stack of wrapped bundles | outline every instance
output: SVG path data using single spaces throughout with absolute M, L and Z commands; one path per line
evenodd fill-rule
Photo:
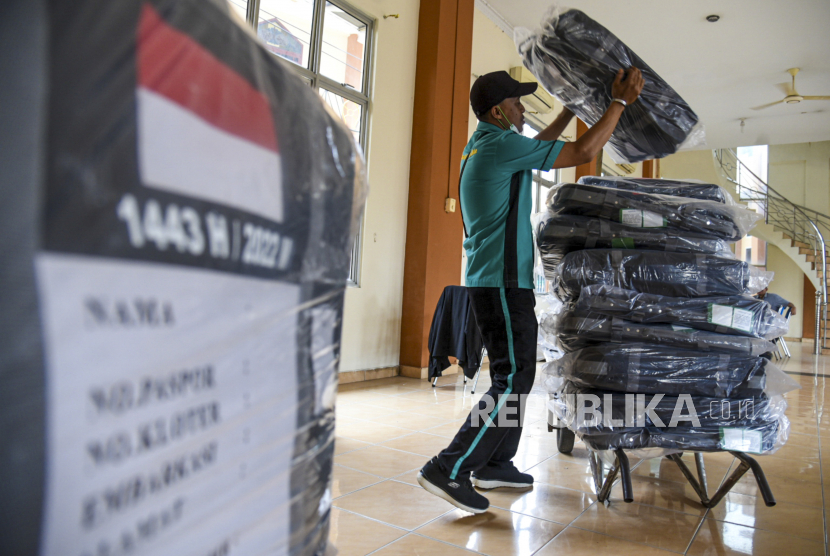
M 343 304 L 353 239 L 366 191 L 361 155 L 350 131 L 288 64 L 275 57 L 236 16 L 228 3 L 218 0 L 80 0 L 63 6 L 39 0 L 13 1 L 0 20 L 0 36 L 16 37 L 0 88 L 3 108 L 17 124 L 0 127 L 0 160 L 0 185 L 7 201 L 0 206 L 3 300 L 0 316 L 0 425 L 4 432 L 0 462 L 0 554 L 89 555 L 277 554 L 307 556 L 329 553 L 335 411 Z
M 667 450 L 772 452 L 785 443 L 789 428 L 783 394 L 795 384 L 768 359 L 773 339 L 787 332 L 787 322 L 765 302 L 750 296 L 767 286 L 773 275 L 734 258 L 729 244 L 743 237 L 758 219 L 758 215 L 736 204 L 720 186 L 695 182 L 668 181 L 647 179 L 583 178 L 576 184 L 560 184 L 549 192 L 548 211 L 536 223 L 536 237 L 545 271 L 566 306 L 560 314 L 541 323 L 547 336 L 555 337 L 565 356 L 546 365 L 547 383 L 556 387 L 553 411 L 593 450 L 662 448 Z
M 535 76 L 541 85 L 589 126 L 593 126 L 606 111 L 611 102 L 611 85 L 618 70 L 635 67 L 641 70 L 645 83 L 639 99 L 625 110 L 606 148 L 610 155 L 619 163 L 630 163 L 667 156 L 682 147 L 687 148 L 704 143 L 704 133 L 698 117 L 686 102 L 652 69 L 635 53 L 608 30 L 579 10 L 562 10 L 555 8 L 543 20 L 540 29 L 534 32 L 524 29 L 517 29 L 514 36 L 524 64 Z

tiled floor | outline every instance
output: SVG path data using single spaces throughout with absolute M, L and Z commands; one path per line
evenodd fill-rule
M 830 376 L 830 356 L 813 357 L 810 344 L 789 344 L 794 357 L 783 367 L 803 388 L 787 395 L 792 429 L 788 444 L 774 455 L 759 457 L 778 502 L 772 509 L 764 505 L 751 474 L 746 475 L 715 509 L 703 508 L 674 463 L 664 459 L 637 461 L 633 473 L 634 503 L 623 503 L 619 483 L 614 489 L 609 506 L 597 503 L 585 447 L 578 442 L 571 455 L 559 454 L 554 435 L 546 430 L 545 395 L 539 375 L 527 408 L 524 436 L 515 463 L 536 477 L 533 490 L 515 493 L 505 489 L 484 492 L 492 504 L 489 512 L 473 516 L 424 491 L 415 480 L 419 468 L 430 457 L 445 447 L 489 382 L 483 375 L 476 394 L 455 375 L 443 377 L 435 390 L 425 381 L 399 377 L 342 385 L 338 398 L 331 540 L 342 556 L 374 554 L 381 556 L 486 554 L 491 555 L 559 555 L 604 554 L 644 556 L 653 554 L 726 555 L 826 555 L 826 501 L 830 495 L 830 416 L 825 413 L 826 375 Z M 710 494 L 736 464 L 729 454 L 705 455 Z

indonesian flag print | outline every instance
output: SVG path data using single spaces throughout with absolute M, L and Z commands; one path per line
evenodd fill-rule
M 283 220 L 283 200 L 281 160 L 271 107 L 266 97 L 248 81 L 189 36 L 166 23 L 152 6 L 144 4 L 138 30 L 137 59 L 138 160 L 142 183 L 146 186 L 232 206 L 278 222 Z

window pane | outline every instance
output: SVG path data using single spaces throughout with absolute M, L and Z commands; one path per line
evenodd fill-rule
M 246 21 L 247 15 L 247 0 L 229 0 L 229 5 L 234 12 L 239 15 L 242 21 Z
M 362 92 L 365 51 L 366 25 L 338 7 L 327 2 L 325 10 L 325 16 L 323 28 L 323 41 L 320 68 L 320 73 L 338 82 L 351 87 Z
M 539 174 L 542 179 L 554 184 L 558 182 L 558 170 L 554 169 L 545 172 L 541 172 Z
M 309 64 L 310 40 L 314 12 L 313 2 L 309 0 L 261 0 L 257 33 L 272 53 L 301 66 L 308 68 Z
M 347 99 L 331 91 L 321 88 L 320 93 L 324 100 L 341 118 L 354 135 L 356 143 L 360 144 L 362 119 L 362 106 Z

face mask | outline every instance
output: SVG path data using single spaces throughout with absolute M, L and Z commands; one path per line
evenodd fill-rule
M 506 130 L 508 130 L 518 134 L 519 133 L 518 129 L 515 125 L 511 123 L 509 127 L 505 126 L 504 122 L 500 122 L 501 126 Z M 499 111 L 505 119 L 509 122 L 509 120 L 500 107 L 497 106 L 497 107 Z

